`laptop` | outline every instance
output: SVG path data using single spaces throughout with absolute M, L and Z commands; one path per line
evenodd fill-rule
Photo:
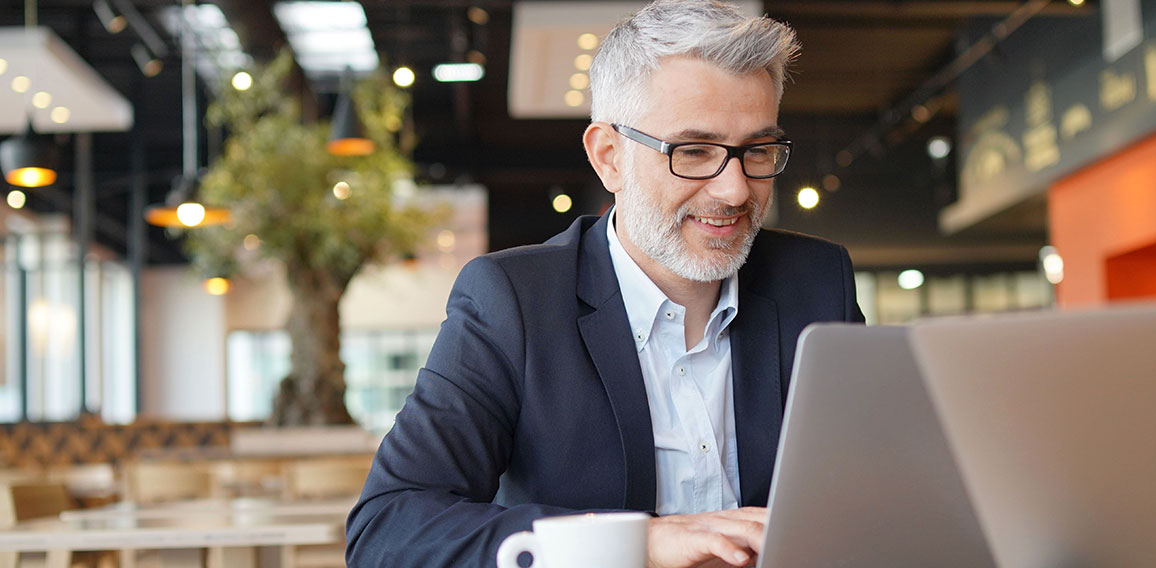
M 1115 567 L 1156 566 L 1156 304 L 1079 312 L 1022 314 L 925 322 L 911 329 L 913 349 L 997 564 L 1009 567 Z
M 909 348 L 907 328 L 835 324 L 813 324 L 800 337 L 768 503 L 768 515 L 758 567 L 938 567 L 983 568 L 994 564 Z

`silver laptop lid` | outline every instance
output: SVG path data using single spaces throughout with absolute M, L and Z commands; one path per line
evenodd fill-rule
M 842 566 L 865 567 L 953 567 L 980 568 L 994 565 L 911 354 L 905 328 L 820 323 L 807 328 L 800 338 L 768 504 L 769 515 L 758 567 Z
M 1132 307 L 1096 311 L 1024 314 L 927 322 L 912 328 L 913 347 L 980 520 L 999 565 L 1010 567 L 1113 567 L 1156 566 L 1156 306 Z

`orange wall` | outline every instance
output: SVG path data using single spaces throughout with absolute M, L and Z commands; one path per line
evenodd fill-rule
M 1064 260 L 1064 279 L 1057 288 L 1057 301 L 1064 307 L 1101 304 L 1114 300 L 1138 298 L 1156 298 L 1156 134 L 1057 182 L 1050 188 L 1048 203 L 1051 242 Z

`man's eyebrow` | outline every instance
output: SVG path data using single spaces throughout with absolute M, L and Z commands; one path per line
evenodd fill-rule
M 782 140 L 786 138 L 784 130 L 777 125 L 775 126 L 770 126 L 757 131 L 750 135 L 751 139 L 765 138 L 770 137 L 778 140 Z
M 671 139 L 675 141 L 686 141 L 690 140 L 709 141 L 719 141 L 725 138 L 722 134 L 716 132 L 712 132 L 695 129 L 685 129 L 675 134 Z M 751 133 L 746 137 L 747 139 L 774 138 L 780 140 L 785 138 L 785 131 L 777 125 L 766 127 Z

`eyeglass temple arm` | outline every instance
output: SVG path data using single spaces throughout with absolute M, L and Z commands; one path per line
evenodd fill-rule
M 627 126 L 619 124 L 610 125 L 618 132 L 631 139 L 664 154 L 670 155 L 670 144 Z

